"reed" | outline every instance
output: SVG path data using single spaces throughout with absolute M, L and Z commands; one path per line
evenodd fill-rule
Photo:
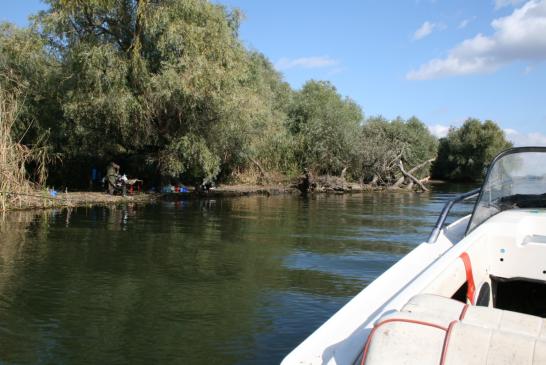
M 22 144 L 20 140 L 15 140 L 13 134 L 14 127 L 19 115 L 24 98 L 23 89 L 19 87 L 10 87 L 9 91 L 0 81 L 0 210 L 4 211 L 11 208 L 34 207 L 44 207 L 48 205 L 48 195 L 44 188 L 47 175 L 47 165 L 51 158 L 45 145 L 40 145 L 45 141 L 47 136 L 42 137 L 33 147 Z M 36 181 L 31 181 L 27 169 L 31 161 L 35 167 Z

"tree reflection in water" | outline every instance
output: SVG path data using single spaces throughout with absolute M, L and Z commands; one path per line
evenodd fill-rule
M 11 213 L 0 222 L 0 361 L 8 363 L 218 363 L 275 363 L 361 289 L 426 237 L 441 206 L 449 194 L 373 193 L 353 195 L 316 195 L 306 199 L 290 196 L 178 201 L 159 204 Z

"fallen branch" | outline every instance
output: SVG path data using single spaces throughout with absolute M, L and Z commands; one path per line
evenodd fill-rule
M 402 161 L 400 160 L 398 164 L 398 166 L 401 171 L 403 175 L 415 183 L 424 191 L 428 191 L 428 189 L 415 177 L 410 173 L 405 171 Z
M 347 167 L 344 167 L 342 170 L 341 175 L 340 173 L 340 178 L 345 179 L 346 171 L 347 171 Z
M 263 168 L 259 162 L 251 157 L 248 157 L 251 162 L 255 165 L 256 165 L 260 172 L 261 183 L 266 182 L 266 184 L 269 180 L 267 174 L 267 173 L 264 168 Z
M 425 166 L 429 163 L 431 163 L 436 159 L 429 159 L 418 165 L 409 170 L 407 173 L 412 174 Z M 392 185 L 392 188 L 396 188 L 400 187 L 405 180 L 406 180 L 406 176 L 403 176 L 397 180 L 395 184 Z

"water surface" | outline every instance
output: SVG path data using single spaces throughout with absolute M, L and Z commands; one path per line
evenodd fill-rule
M 469 190 L 465 187 L 441 186 L 431 193 L 374 193 L 347 195 L 319 195 L 306 199 L 294 196 L 254 197 L 208 200 L 192 200 L 170 203 L 9 214 L 0 224 L 0 363 L 13 364 L 276 364 L 294 347 L 365 286 L 427 237 L 443 204 L 456 191 Z M 468 206 L 455 213 L 459 217 Z

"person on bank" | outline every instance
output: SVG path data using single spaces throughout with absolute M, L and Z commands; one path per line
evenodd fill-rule
M 106 173 L 106 178 L 107 188 L 108 194 L 113 195 L 115 191 L 116 183 L 117 180 L 119 175 L 120 166 L 114 162 L 112 162 L 107 166 Z

